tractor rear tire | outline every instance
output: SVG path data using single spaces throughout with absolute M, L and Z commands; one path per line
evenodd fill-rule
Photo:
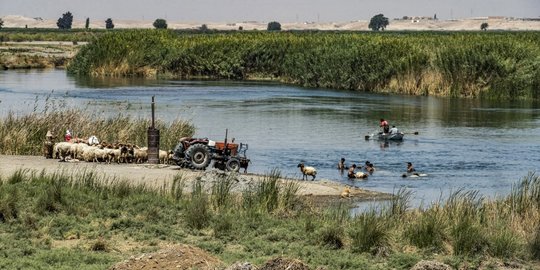
M 228 160 L 226 164 L 226 169 L 229 171 L 238 172 L 240 169 L 240 161 L 236 158 L 232 158 Z
M 193 169 L 203 170 L 207 168 L 211 161 L 210 151 L 208 147 L 207 146 L 203 144 L 198 143 L 192 145 L 187 149 L 185 153 L 186 157 L 190 164 L 190 167 Z

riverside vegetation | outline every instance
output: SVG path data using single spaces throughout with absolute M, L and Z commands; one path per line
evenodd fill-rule
M 87 109 L 69 108 L 61 102 L 47 98 L 42 109 L 36 109 L 40 103 L 36 100 L 32 114 L 18 115 L 11 112 L 4 117 L 0 119 L 0 154 L 17 155 L 41 155 L 43 142 L 48 130 L 52 131 L 56 136 L 56 141 L 63 141 L 63 135 L 67 129 L 73 130 L 74 135 L 86 138 L 93 135 L 97 136 L 101 142 L 117 143 L 128 143 L 143 146 L 147 146 L 147 128 L 151 125 L 150 120 L 120 114 L 113 116 L 106 116 L 99 112 L 93 112 Z M 177 119 L 170 122 L 158 120 L 155 123 L 156 128 L 160 130 L 160 148 L 165 149 L 173 149 L 180 137 L 191 137 L 195 132 L 195 127 L 188 121 Z
M 157 250 L 161 244 L 180 242 L 195 245 L 214 254 L 227 264 L 237 261 L 249 261 L 259 265 L 270 258 L 282 255 L 302 260 L 313 268 L 321 266 L 331 269 L 408 269 L 421 259 L 435 259 L 446 263 L 457 269 L 484 267 L 488 269 L 502 263 L 517 264 L 530 269 L 537 267 L 540 259 L 540 177 L 530 174 L 517 183 L 509 195 L 493 200 L 482 199 L 476 192 L 455 191 L 445 203 L 440 202 L 421 209 L 408 209 L 410 192 L 404 189 L 398 191 L 387 207 L 351 216 L 345 204 L 336 205 L 322 211 L 315 209 L 296 195 L 299 187 L 296 182 L 279 185 L 279 171 L 271 171 L 261 181 L 245 186 L 240 193 L 233 192 L 236 183 L 234 175 L 223 175 L 210 182 L 194 179 L 191 188 L 183 175 L 179 174 L 168 184 L 161 187 L 135 186 L 126 180 L 104 178 L 91 171 L 74 173 L 60 172 L 52 174 L 27 170 L 20 170 L 0 179 L 0 265 L 12 269 L 30 268 L 51 269 L 103 269 L 134 254 Z
M 343 32 L 238 32 L 198 34 L 165 30 L 128 30 L 102 34 L 89 44 L 81 49 L 68 67 L 68 71 L 74 74 L 100 76 L 169 76 L 188 79 L 201 78 L 242 80 L 247 79 L 269 79 L 309 87 L 320 87 L 352 90 L 457 97 L 474 97 L 500 99 L 539 99 L 540 88 L 540 32 L 402 32 L 369 33 Z

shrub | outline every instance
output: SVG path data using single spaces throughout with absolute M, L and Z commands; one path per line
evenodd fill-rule
M 18 191 L 15 187 L 11 186 L 0 186 L 0 223 L 18 218 L 19 214 L 19 209 L 18 205 L 19 195 Z
M 443 218 L 438 210 L 432 208 L 423 212 L 412 222 L 406 225 L 407 226 L 404 232 L 405 236 L 409 241 L 413 245 L 420 248 L 425 248 L 432 249 L 435 251 L 440 251 L 443 249 L 445 238 L 446 240 L 445 232 L 446 226 Z
M 224 176 L 220 176 L 215 179 L 212 187 L 212 191 L 211 198 L 214 208 L 218 210 L 224 209 L 228 209 L 232 202 L 232 190 L 236 181 L 236 173 L 231 173 Z
M 188 226 L 194 229 L 202 229 L 208 226 L 211 220 L 210 204 L 208 196 L 204 190 L 204 183 L 198 178 L 193 184 L 191 196 L 190 200 L 186 202 L 185 213 L 185 218 Z
M 234 218 L 233 214 L 227 213 L 221 213 L 213 217 L 212 226 L 214 237 L 221 239 L 231 236 L 232 232 L 234 228 Z
M 326 225 L 323 227 L 321 229 L 318 233 L 319 240 L 322 245 L 328 247 L 332 249 L 341 249 L 344 245 L 343 239 L 344 231 L 343 227 L 338 224 L 334 222 Z
M 108 251 L 109 249 L 107 241 L 101 237 L 100 236 L 97 240 L 93 241 L 90 247 L 90 250 L 93 251 Z
M 540 225 L 537 225 L 537 227 L 532 238 L 531 239 L 528 245 L 529 251 L 533 259 L 538 260 L 540 260 Z
M 483 231 L 481 226 L 472 219 L 468 217 L 459 218 L 459 219 L 455 225 L 451 229 L 452 244 L 453 250 L 454 255 L 461 255 L 472 256 L 477 255 L 483 252 L 488 243 L 485 235 Z
M 502 258 L 511 258 L 515 256 L 519 248 L 519 241 L 516 235 L 509 229 L 504 226 L 499 226 L 492 230 L 492 235 L 488 238 L 489 242 L 489 252 L 492 256 Z
M 351 228 L 349 231 L 349 235 L 352 241 L 351 244 L 351 248 L 353 252 L 369 252 L 373 254 L 378 254 L 384 251 L 389 242 L 389 226 L 386 220 L 375 212 L 375 210 L 371 210 L 355 217 L 352 223 Z

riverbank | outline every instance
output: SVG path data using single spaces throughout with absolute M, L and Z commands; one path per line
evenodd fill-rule
M 67 64 L 77 53 L 81 45 L 71 42 L 66 42 L 56 41 L 52 42 L 48 41 L 37 41 L 35 42 L 4 42 L 0 44 L 0 69 L 19 69 L 42 68 L 65 68 Z
M 180 174 L 186 181 L 186 192 L 191 189 L 192 184 L 196 178 L 200 178 L 212 173 L 179 168 L 178 166 L 170 165 L 132 164 L 101 164 L 82 162 L 60 162 L 56 159 L 48 159 L 38 156 L 0 155 L 0 174 L 5 177 L 13 174 L 17 171 L 22 169 L 35 171 L 37 173 L 44 172 L 50 174 L 62 172 L 77 175 L 92 172 L 103 178 L 129 181 L 132 185 L 142 185 L 157 189 L 164 186 L 170 186 L 175 178 Z M 391 198 L 390 194 L 366 190 L 341 184 L 327 179 L 312 181 L 303 181 L 296 179 L 281 177 L 280 182 L 284 185 L 290 182 L 298 183 L 300 188 L 298 194 L 304 196 L 309 200 L 318 205 L 322 205 L 341 201 L 347 202 L 362 201 L 387 200 Z M 238 191 L 242 189 L 242 185 L 250 183 L 254 181 L 260 181 L 266 177 L 265 175 L 251 174 L 240 174 Z M 347 186 L 351 190 L 345 200 L 341 199 L 341 194 Z
M 187 178 L 176 175 L 170 185 L 163 185 L 156 190 L 149 185 L 133 185 L 129 180 L 108 176 L 89 170 L 74 175 L 68 168 L 77 164 L 62 163 L 63 168 L 55 173 L 39 172 L 25 169 L 22 158 L 17 165 L 23 167 L 12 174 L 2 174 L 0 178 L 0 228 L 2 232 L 0 264 L 8 268 L 107 268 L 128 258 L 120 269 L 130 269 L 129 265 L 147 266 L 156 264 L 171 265 L 178 268 L 197 263 L 191 254 L 207 260 L 220 269 L 239 261 L 260 265 L 272 258 L 285 257 L 285 261 L 294 261 L 305 269 L 408 269 L 425 258 L 447 263 L 446 269 L 503 269 L 510 264 L 512 268 L 533 269 L 538 267 L 540 240 L 540 202 L 537 197 L 540 187 L 540 178 L 531 174 L 517 184 L 511 195 L 494 201 L 481 199 L 473 192 L 455 192 L 447 202 L 431 205 L 424 209 L 408 209 L 409 191 L 400 189 L 386 207 L 351 216 L 346 203 L 334 204 L 323 209 L 315 208 L 296 194 L 300 187 L 295 183 L 289 182 L 280 187 L 280 176 L 273 171 L 252 185 L 245 185 L 240 197 L 234 192 L 237 179 L 219 175 L 213 179 L 205 176 L 196 177 L 190 190 L 184 190 Z M 182 256 L 169 257 L 171 246 L 194 245 L 206 252 L 187 246 L 182 246 Z M 139 175 L 143 169 L 130 168 L 131 175 Z M 144 183 L 151 183 L 152 178 L 143 178 Z

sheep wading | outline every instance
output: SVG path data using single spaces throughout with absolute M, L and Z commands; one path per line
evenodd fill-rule
M 307 175 L 312 176 L 312 181 L 315 179 L 317 172 L 315 168 L 314 167 L 306 166 L 302 163 L 301 163 L 296 167 L 299 167 L 301 172 L 302 172 L 303 176 L 302 180 L 307 180 Z

